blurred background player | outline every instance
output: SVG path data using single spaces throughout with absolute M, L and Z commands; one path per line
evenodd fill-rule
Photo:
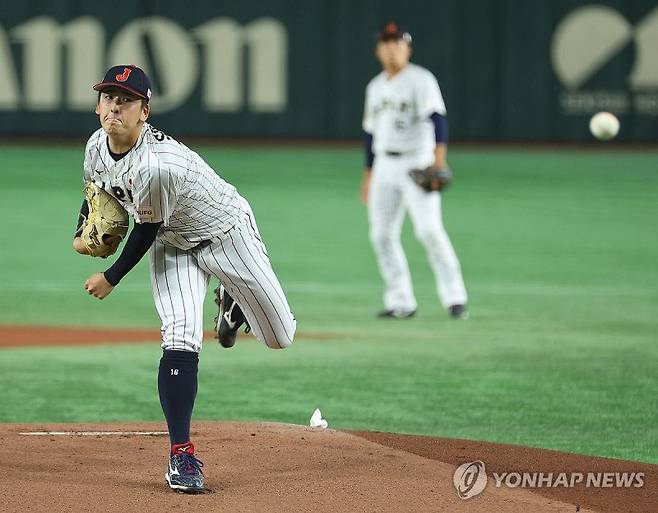
M 436 79 L 429 70 L 409 62 L 411 54 L 411 35 L 393 22 L 389 22 L 379 32 L 375 53 L 384 70 L 370 81 L 366 89 L 363 123 L 366 165 L 361 188 L 362 201 L 367 204 L 371 239 L 384 283 L 384 310 L 377 315 L 383 318 L 409 318 L 415 315 L 417 307 L 406 257 L 401 244 L 401 230 L 406 210 L 410 214 L 416 236 L 425 249 L 436 280 L 436 287 L 442 304 L 454 318 L 463 319 L 467 316 L 467 295 L 463 281 L 460 264 L 442 222 L 440 192 L 425 192 L 409 176 L 409 170 L 416 168 L 424 168 L 433 164 L 441 168 L 446 166 L 448 127 L 444 102 Z
M 210 276 L 218 277 L 223 285 L 215 294 L 221 294 L 220 344 L 232 347 L 238 328 L 246 322 L 261 342 L 273 349 L 283 349 L 292 344 L 296 323 L 284 293 L 270 263 L 250 206 L 231 184 L 226 182 L 196 153 L 146 122 L 150 113 L 151 81 L 141 68 L 132 65 L 110 67 L 102 81 L 93 87 L 99 92 L 96 110 L 102 127 L 91 136 L 85 150 L 84 181 L 94 183 L 117 199 L 135 222 L 120 255 L 108 270 L 91 275 L 83 285 L 90 295 L 104 300 L 148 251 L 153 295 L 162 323 L 162 350 L 158 379 L 160 401 L 168 426 L 171 444 L 169 463 L 165 478 L 172 489 L 193 493 L 204 489 L 203 473 L 190 438 L 190 424 L 197 391 L 197 370 L 203 335 L 203 304 Z M 78 253 L 88 254 L 77 232 L 73 245 Z M 79 229 L 90 208 L 84 201 L 81 211 Z

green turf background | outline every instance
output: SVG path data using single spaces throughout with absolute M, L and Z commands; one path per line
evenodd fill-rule
M 368 240 L 365 212 L 357 197 L 361 157 L 357 148 L 318 148 L 201 147 L 195 148 L 251 201 L 275 267 L 297 317 L 300 337 L 288 351 L 271 351 L 249 340 L 230 351 L 220 351 L 211 340 L 202 353 L 196 419 L 252 419 L 306 423 L 315 407 L 321 407 L 331 427 L 370 429 L 498 441 L 658 463 L 658 152 L 635 153 L 617 149 L 531 151 L 465 148 L 452 150 L 449 158 L 457 174 L 455 186 L 444 195 L 444 220 L 462 263 L 470 296 L 471 318 L 465 322 L 452 321 L 440 310 L 429 265 L 408 224 L 403 235 L 419 302 L 419 318 L 409 321 L 377 321 L 372 315 L 380 306 L 381 286 Z M 147 265 L 143 261 L 103 303 L 82 292 L 84 279 L 108 263 L 73 254 L 71 237 L 81 197 L 81 147 L 0 147 L 0 215 L 3 238 L 0 254 L 0 324 L 153 327 L 159 325 L 150 294 Z M 160 347 L 152 343 L 84 348 L 0 349 L 0 422 L 161 420 L 155 380 Z M 214 304 L 206 302 L 207 328 L 211 327 Z M 323 334 L 323 341 L 304 334 Z

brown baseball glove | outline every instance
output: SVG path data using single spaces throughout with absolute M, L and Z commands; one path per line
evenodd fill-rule
M 440 168 L 435 166 L 430 166 L 424 169 L 412 169 L 409 173 L 410 177 L 423 189 L 428 192 L 435 191 L 441 191 L 448 187 L 453 178 L 453 173 L 449 167 Z
M 104 258 L 113 254 L 118 247 L 121 241 L 126 236 L 129 227 L 128 214 L 116 199 L 93 183 L 89 183 L 85 188 L 85 194 L 90 213 L 82 225 L 81 240 L 87 249 L 90 256 Z

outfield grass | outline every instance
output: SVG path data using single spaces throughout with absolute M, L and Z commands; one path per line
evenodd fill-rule
M 203 148 L 199 152 L 251 201 L 277 271 L 299 321 L 300 340 L 287 351 L 274 352 L 249 341 L 230 351 L 219 351 L 212 342 L 203 351 L 196 419 L 253 419 L 305 423 L 315 407 L 321 407 L 332 427 L 383 430 L 499 441 L 658 463 L 658 268 L 656 153 L 452 150 L 450 159 L 458 177 L 454 187 L 444 195 L 444 220 L 461 260 L 471 300 L 471 320 L 454 323 L 439 309 L 430 268 L 408 225 L 404 237 L 419 302 L 420 317 L 410 321 L 377 321 L 372 315 L 380 306 L 381 286 L 367 238 L 367 221 L 357 195 L 361 159 L 357 149 Z M 7 236 L 0 257 L 0 324 L 158 326 L 144 261 L 103 303 L 88 297 L 81 289 L 85 277 L 109 263 L 74 255 L 69 245 L 81 197 L 81 148 L 0 148 L 0 213 Z M 156 343 L 86 348 L 0 350 L 0 422 L 157 420 L 161 418 L 155 385 L 159 349 Z M 212 301 L 206 301 L 208 328 L 213 315 Z M 327 339 L 313 340 L 307 335 L 320 332 Z

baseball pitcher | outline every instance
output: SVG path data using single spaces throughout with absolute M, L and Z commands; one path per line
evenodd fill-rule
M 115 252 L 128 232 L 128 219 L 132 216 L 134 222 L 120 255 L 107 270 L 91 275 L 84 284 L 85 291 L 100 299 L 106 298 L 148 251 L 153 296 L 162 324 L 163 352 L 158 373 L 158 387 L 161 405 L 168 425 L 171 444 L 169 463 L 165 478 L 171 489 L 193 493 L 204 489 L 203 473 L 190 438 L 190 423 L 197 390 L 198 355 L 203 338 L 203 303 L 210 277 L 218 277 L 222 286 L 215 291 L 220 308 L 216 328 L 220 343 L 226 347 L 233 346 L 238 329 L 245 323 L 268 348 L 283 349 L 292 343 L 296 325 L 285 295 L 273 270 L 249 204 L 234 187 L 219 177 L 198 154 L 146 122 L 150 113 L 151 84 L 143 70 L 133 65 L 119 65 L 111 68 L 94 88 L 99 93 L 96 109 L 102 127 L 90 137 L 85 149 L 84 166 L 85 197 L 73 246 L 81 254 L 106 257 Z

